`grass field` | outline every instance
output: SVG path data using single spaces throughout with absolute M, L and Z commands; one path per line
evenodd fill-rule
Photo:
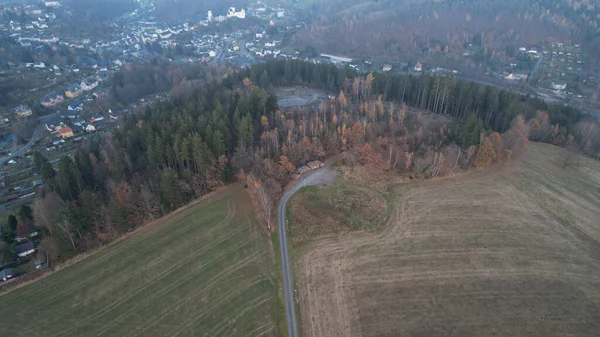
M 301 247 L 294 268 L 297 283 L 302 329 L 306 336 L 596 336 L 600 330 L 600 163 L 587 158 L 582 159 L 578 167 L 562 168 L 564 151 L 544 144 L 531 144 L 524 156 L 505 165 L 471 173 L 464 176 L 434 181 L 408 183 L 396 187 L 386 224 L 373 231 L 352 232 L 321 238 Z
M 309 186 L 299 191 L 288 204 L 289 216 L 294 219 L 290 224 L 288 231 L 291 237 L 293 246 L 304 244 L 316 236 L 339 233 L 354 230 L 374 229 L 385 219 L 387 208 L 386 200 L 382 194 L 373 190 L 349 184 L 341 179 L 327 186 Z
M 279 335 L 279 316 L 275 261 L 272 254 L 268 235 L 261 231 L 246 191 L 239 187 L 230 187 L 161 221 L 143 228 L 133 235 L 41 280 L 0 296 L 0 336 L 272 336 Z

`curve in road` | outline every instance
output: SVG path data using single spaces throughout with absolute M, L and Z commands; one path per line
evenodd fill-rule
M 327 167 L 311 172 L 303 178 L 301 182 L 284 194 L 279 203 L 278 208 L 278 224 L 283 283 L 284 300 L 286 311 L 286 319 L 288 331 L 288 337 L 298 337 L 298 330 L 295 309 L 293 279 L 288 251 L 286 229 L 286 225 L 285 206 L 287 202 L 297 191 L 306 186 L 330 182 L 334 177 Z

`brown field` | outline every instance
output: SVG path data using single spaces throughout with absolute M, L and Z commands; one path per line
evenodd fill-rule
M 595 336 L 600 332 L 600 163 L 586 158 L 581 160 L 578 167 L 562 168 L 563 151 L 547 145 L 531 144 L 527 153 L 521 158 L 503 166 L 474 172 L 462 177 L 400 185 L 394 191 L 387 224 L 376 231 L 351 232 L 319 239 L 299 249 L 294 269 L 297 282 L 302 331 L 305 336 Z

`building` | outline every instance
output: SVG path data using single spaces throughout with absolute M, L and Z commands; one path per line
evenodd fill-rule
M 238 12 L 235 7 L 230 7 L 228 12 L 227 14 L 227 18 L 231 18 L 236 17 L 240 19 L 245 19 L 246 15 L 246 13 L 244 9 L 243 9 Z
M 423 71 L 422 70 L 422 64 L 421 62 L 417 62 L 417 63 L 414 67 L 414 71 L 419 72 Z
M 59 7 L 61 6 L 60 2 L 56 1 L 44 1 L 44 5 L 47 7 Z
M 45 125 L 46 129 L 50 132 L 53 132 L 62 127 L 65 126 L 65 125 L 60 118 L 54 118 L 47 121 L 46 121 Z
M 42 98 L 40 102 L 42 106 L 47 107 L 51 107 L 60 103 L 64 101 L 64 97 L 54 91 L 47 94 L 43 97 Z
M 85 131 L 89 133 L 89 132 L 93 132 L 96 131 L 96 127 L 92 124 L 87 124 L 85 127 Z
M 34 180 L 32 183 L 34 188 L 39 186 L 43 185 L 43 179 L 36 179 L 38 180 Z
M 83 110 L 83 101 L 82 103 L 79 99 L 75 100 L 68 105 L 68 111 L 79 111 Z
M 89 91 L 97 87 L 98 85 L 99 84 L 96 76 L 91 76 L 86 78 L 82 81 L 80 86 L 83 91 Z
M 20 117 L 26 117 L 32 115 L 32 110 L 26 105 L 20 105 L 15 108 L 15 114 Z
M 353 59 L 344 57 L 331 55 L 327 54 L 321 54 L 320 56 L 324 58 L 326 58 L 332 61 L 332 62 L 341 63 L 351 63 Z
M 385 64 L 382 69 L 384 73 L 385 72 L 388 72 L 392 70 L 392 65 L 388 64 Z
M 75 83 L 69 86 L 65 92 L 65 96 L 69 98 L 73 98 L 77 96 L 81 93 L 81 88 L 79 84 Z
M 24 237 L 16 236 L 14 240 L 17 242 L 21 242 L 27 240 L 29 239 L 27 238 L 33 238 L 37 236 L 39 234 L 37 229 L 31 224 L 25 224 L 25 230 L 26 232 Z
M 553 89 L 557 91 L 561 91 L 566 89 L 567 85 L 566 83 L 558 83 L 552 82 L 551 86 L 552 88 Z
M 208 22 L 212 22 L 213 20 L 213 15 L 212 11 L 208 11 L 207 20 Z
M 74 136 L 73 130 L 69 127 L 63 127 L 59 129 L 58 130 L 58 137 L 63 138 L 61 139 L 66 139 Z
M 505 76 L 505 79 L 510 80 L 522 81 L 526 81 L 528 77 L 528 74 L 512 73 Z
M 24 257 L 33 254 L 35 251 L 35 247 L 33 243 L 34 242 L 28 242 L 22 244 L 15 247 L 15 253 L 16 253 L 18 257 Z
M 14 276 L 14 272 L 12 268 L 8 268 L 1 271 L 0 272 L 0 281 L 5 282 L 13 278 Z
M 100 114 L 99 114 L 92 116 L 90 119 L 90 123 L 96 123 L 104 120 L 104 116 Z

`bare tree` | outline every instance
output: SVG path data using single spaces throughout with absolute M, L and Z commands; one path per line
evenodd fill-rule
M 478 148 L 479 147 L 475 145 L 471 145 L 467 150 L 467 165 L 470 166 L 471 162 L 471 161 L 473 157 L 477 152 Z
M 256 191 L 257 198 L 260 204 L 263 217 L 264 217 L 267 222 L 267 226 L 269 231 L 271 230 L 271 219 L 274 206 L 274 203 L 262 184 L 259 184 Z
M 57 223 L 58 216 L 58 212 L 64 203 L 56 193 L 48 193 L 45 198 L 40 198 L 36 199 L 33 205 L 33 211 L 35 224 L 39 226 L 47 229 L 51 236 L 54 234 L 54 230 Z
M 48 267 L 51 261 L 55 261 L 58 256 L 59 251 L 55 243 L 51 237 L 43 237 L 40 243 L 37 257 L 40 260 L 45 260 Z

